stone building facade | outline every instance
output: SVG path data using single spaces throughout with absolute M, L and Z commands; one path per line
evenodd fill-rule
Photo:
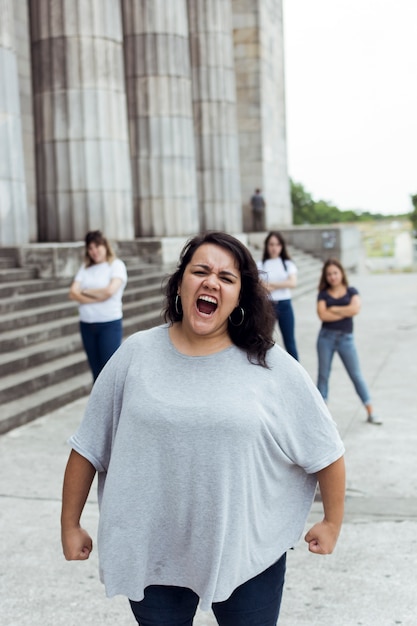
M 262 188 L 266 201 L 266 228 L 291 226 L 292 220 L 286 157 L 282 0 L 0 0 L 0 246 L 13 246 L 39 242 L 74 242 L 82 240 L 87 230 L 99 228 L 113 239 L 126 240 L 144 237 L 182 237 L 206 229 L 222 229 L 235 234 L 251 230 L 249 199 L 255 187 Z

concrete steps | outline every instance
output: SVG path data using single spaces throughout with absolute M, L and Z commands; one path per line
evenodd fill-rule
M 291 255 L 298 269 L 298 281 L 297 286 L 292 293 L 292 298 L 296 299 L 312 291 L 317 291 L 323 264 L 321 260 L 315 258 L 308 254 L 293 250 L 291 250 Z
M 80 338 L 77 305 L 68 299 L 68 292 L 71 279 L 37 279 L 35 270 L 28 272 L 23 268 L 11 268 L 4 262 L 0 268 L 0 434 L 33 420 L 89 393 L 91 389 L 92 379 Z M 129 278 L 123 301 L 124 321 L 124 338 L 139 330 L 161 323 L 162 293 L 162 284 L 165 274 L 160 268 L 150 265 L 139 264 L 134 260 L 127 260 Z
M 76 400 L 89 394 L 91 390 L 91 378 L 86 371 L 84 373 L 73 376 L 67 380 L 51 385 L 45 387 L 36 392 L 36 399 L 33 394 L 22 395 L 19 399 L 1 405 L 0 434 L 1 434 L 25 424 L 51 412 L 58 408 Z
M 71 279 L 38 279 L 36 270 L 9 266 L 12 261 L 3 259 L 0 270 L 0 434 L 24 424 L 88 394 L 91 389 L 92 379 L 80 338 L 77 305 L 67 298 Z M 167 272 L 154 265 L 140 263 L 134 258 L 126 260 L 129 279 L 123 298 L 124 326 L 124 338 L 137 331 L 154 326 L 162 322 L 161 311 L 163 303 L 162 284 Z M 293 294 L 294 299 L 309 291 L 316 290 L 322 265 L 320 261 L 298 250 L 290 249 L 292 257 L 298 268 L 299 276 L 298 285 Z M 254 248 L 251 253 L 257 261 L 260 257 L 261 250 Z

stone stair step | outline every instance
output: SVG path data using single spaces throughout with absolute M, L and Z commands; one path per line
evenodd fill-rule
M 26 280 L 10 281 L 3 283 L 0 280 L 0 300 L 7 298 L 12 298 L 22 296 L 26 294 L 40 293 L 44 291 L 62 288 L 66 288 L 68 293 L 70 283 L 67 278 L 53 279 L 40 279 L 36 279 Z
M 123 322 L 123 335 L 125 339 L 130 335 L 141 330 L 143 330 L 159 325 L 163 323 L 160 311 L 153 308 L 139 315 L 136 315 L 129 318 L 124 317 Z
M 78 321 L 78 313 L 76 304 L 68 299 L 62 302 L 52 303 L 29 309 L 19 309 L 16 311 L 3 312 L 0 319 L 0 334 L 6 332 L 12 332 L 19 328 L 25 328 L 48 322 L 56 322 L 56 320 L 61 320 L 62 324 L 65 324 L 65 318 L 74 318 Z M 123 307 L 125 316 L 133 315 L 142 311 L 146 311 L 162 302 L 162 296 L 159 287 L 150 288 L 155 291 L 155 295 L 147 297 L 143 297 L 143 293 L 149 293 L 148 287 L 139 288 L 126 293 L 126 300 Z
M 20 327 L 2 334 L 0 332 L 0 358 L 5 359 L 7 353 L 26 349 L 31 346 L 35 346 L 34 350 L 36 350 L 36 345 L 43 344 L 47 345 L 51 341 L 59 340 L 67 342 L 74 340 L 71 338 L 79 334 L 79 326 L 78 315 L 75 314 L 70 317 L 46 322 L 42 324 L 35 324 L 29 327 Z M 125 336 L 132 327 L 135 333 L 135 329 L 148 328 L 150 321 L 154 321 L 159 324 L 160 316 L 160 311 L 162 304 L 160 297 L 156 299 L 148 299 L 141 311 L 141 303 L 134 303 L 130 306 L 126 305 L 126 309 L 123 322 L 124 332 Z M 67 339 L 70 335 L 71 339 Z
M 7 331 L 12 331 L 21 328 L 33 326 L 42 323 L 50 321 L 52 322 L 73 315 L 76 317 L 77 313 L 73 303 L 69 301 L 61 303 L 52 304 L 34 309 L 19 311 L 17 316 L 15 312 L 10 312 L 2 315 L 0 319 L 0 333 Z
M 16 266 L 15 260 L 11 258 L 1 257 L 0 258 L 0 269 L 2 270 L 4 269 L 15 268 Z
M 13 282 L 20 280 L 26 280 L 35 279 L 37 276 L 37 270 L 34 268 L 17 268 L 13 267 L 6 269 L 0 269 L 0 283 Z
M 16 312 L 22 311 L 33 310 L 51 305 L 55 305 L 61 303 L 68 305 L 68 289 L 50 289 L 28 294 L 19 294 L 12 298 L 0 298 L 0 314 L 5 315 Z
M 91 376 L 88 371 L 77 375 L 67 380 L 43 388 L 33 393 L 30 393 L 10 402 L 3 404 L 0 413 L 0 435 L 10 430 L 34 420 L 65 405 L 89 394 L 91 390 L 92 384 Z
M 39 342 L 24 346 L 15 350 L 6 352 L 4 351 L 0 352 L 0 377 L 4 377 L 16 372 L 29 369 L 63 356 L 82 351 L 82 340 L 78 328 L 76 333 L 70 334 L 64 337 L 59 336 L 40 343 Z
M 28 280 L 10 280 L 3 282 L 0 277 L 0 300 L 4 298 L 12 298 L 18 296 L 23 296 L 24 294 L 39 293 L 50 290 L 58 290 L 62 289 L 67 299 L 71 281 L 72 280 L 67 278 L 47 279 L 32 278 Z M 143 267 L 135 268 L 128 268 L 128 283 L 127 290 L 131 286 L 142 284 L 147 285 L 155 283 L 161 284 L 166 275 L 166 273 L 158 269 L 147 270 Z
M 35 323 L 30 326 L 21 326 L 0 333 L 0 352 L 4 353 L 21 349 L 27 346 L 55 339 L 57 337 L 64 338 L 69 335 L 79 331 L 78 316 L 74 315 L 67 318 L 55 320 L 49 320 L 45 322 L 37 324 Z
M 77 310 L 77 303 L 68 299 L 68 288 L 61 289 L 50 289 L 42 292 L 17 295 L 14 297 L 0 298 L 0 313 L 2 316 L 14 312 L 40 309 L 56 305 L 63 304 L 68 310 L 72 309 Z M 123 300 L 140 300 L 143 294 L 150 295 L 161 295 L 161 286 L 156 282 L 145 283 L 140 278 L 136 278 L 125 292 Z
M 46 387 L 69 379 L 75 375 L 84 372 L 88 375 L 88 364 L 82 352 L 76 352 L 55 359 L 51 362 L 40 363 L 34 367 L 22 369 L 0 378 L 0 404 L 4 404 L 18 399 L 25 395 L 39 391 Z

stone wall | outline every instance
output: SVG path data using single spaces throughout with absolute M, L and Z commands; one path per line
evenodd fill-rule
M 362 244 L 360 231 L 354 226 L 312 226 L 310 227 L 296 227 L 279 229 L 285 238 L 287 243 L 296 247 L 324 261 L 331 257 L 335 257 L 340 260 L 345 268 L 354 271 L 358 269 L 360 261 Z M 263 242 L 267 233 L 250 233 L 248 239 L 248 243 L 255 248 L 263 250 Z

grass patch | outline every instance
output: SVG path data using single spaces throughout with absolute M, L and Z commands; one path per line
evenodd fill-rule
M 395 220 L 391 218 L 386 220 L 358 223 L 357 226 L 361 232 L 363 244 L 365 249 L 365 253 L 368 258 L 394 257 L 395 251 L 395 242 L 397 237 L 402 233 L 407 232 L 411 233 L 412 229 L 411 222 L 404 219 Z

